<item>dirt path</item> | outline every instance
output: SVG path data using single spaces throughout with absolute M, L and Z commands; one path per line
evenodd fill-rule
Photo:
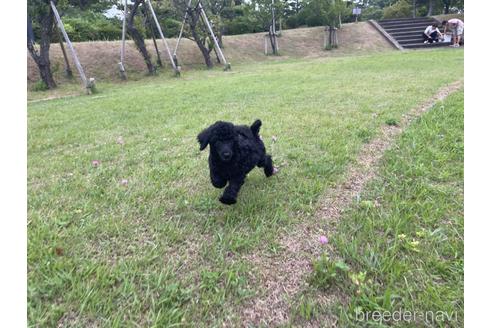
M 269 255 L 264 249 L 245 258 L 258 270 L 258 281 L 254 281 L 264 293 L 256 297 L 244 306 L 241 315 L 244 326 L 257 325 L 277 326 L 288 322 L 291 310 L 289 301 L 305 287 L 307 287 L 306 276 L 311 270 L 311 259 L 320 257 L 321 251 L 320 243 L 318 239 L 321 231 L 329 237 L 335 233 L 337 224 L 343 211 L 363 189 L 366 183 L 376 175 L 378 168 L 378 163 L 387 149 L 391 146 L 393 142 L 413 120 L 431 108 L 436 102 L 444 99 L 450 94 L 462 88 L 464 81 L 457 81 L 442 88 L 433 96 L 418 107 L 413 109 L 401 118 L 400 126 L 382 126 L 378 137 L 362 147 L 354 164 L 349 167 L 341 183 L 327 191 L 325 196 L 321 197 L 316 213 L 311 220 L 304 221 L 293 229 L 280 241 L 283 251 L 275 256 Z M 325 304 L 330 304 L 343 298 L 342 294 L 320 295 L 320 301 Z M 336 326 L 336 317 L 323 318 L 323 326 Z M 335 253 L 327 243 L 323 248 Z

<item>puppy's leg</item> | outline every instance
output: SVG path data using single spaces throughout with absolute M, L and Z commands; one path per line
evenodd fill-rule
M 214 173 L 211 169 L 210 172 L 210 176 L 212 184 L 215 188 L 220 188 L 218 189 L 225 187 L 226 183 L 227 185 L 227 180 L 215 172 Z
M 263 165 L 265 175 L 268 177 L 272 176 L 274 172 L 274 169 L 272 159 L 270 155 L 266 154 L 265 157 Z
M 219 200 L 224 204 L 230 205 L 236 203 L 237 196 L 241 187 L 242 186 L 244 182 L 245 176 L 240 176 L 242 177 L 237 177 L 232 179 L 229 181 L 229 185 L 225 189 L 223 194 Z

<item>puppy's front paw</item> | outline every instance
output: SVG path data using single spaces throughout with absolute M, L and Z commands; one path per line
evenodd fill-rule
M 220 197 L 219 201 L 224 204 L 229 205 L 235 204 L 237 199 L 233 198 L 226 196 L 224 196 L 224 195 Z

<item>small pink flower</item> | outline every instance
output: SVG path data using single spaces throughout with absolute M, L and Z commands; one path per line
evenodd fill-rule
M 279 171 L 280 170 L 276 167 L 273 167 L 273 173 L 272 174 L 274 175 L 278 173 Z
M 124 143 L 124 140 L 122 136 L 120 136 L 118 137 L 116 142 L 121 145 L 124 145 L 125 141 Z
M 96 168 L 102 163 L 98 160 L 94 160 L 92 161 L 92 165 L 95 169 Z
M 128 180 L 127 179 L 123 179 L 120 181 L 120 185 L 122 186 L 126 186 L 124 187 L 128 186 Z
M 328 242 L 328 241 L 327 237 L 323 235 L 324 236 L 320 236 L 319 239 L 320 243 L 323 244 L 327 244 Z

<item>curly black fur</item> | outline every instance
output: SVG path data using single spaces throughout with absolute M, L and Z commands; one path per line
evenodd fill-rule
M 240 189 L 243 184 L 247 174 L 256 166 L 263 168 L 266 176 L 270 177 L 274 171 L 271 156 L 266 153 L 265 146 L 259 135 L 261 124 L 261 120 L 257 120 L 249 127 L 244 125 L 236 126 L 228 122 L 218 121 L 200 133 L 197 138 L 200 145 L 200 150 L 204 150 L 210 144 L 209 164 L 211 181 L 214 187 L 219 188 L 223 188 L 229 183 L 219 201 L 225 204 L 235 204 Z

